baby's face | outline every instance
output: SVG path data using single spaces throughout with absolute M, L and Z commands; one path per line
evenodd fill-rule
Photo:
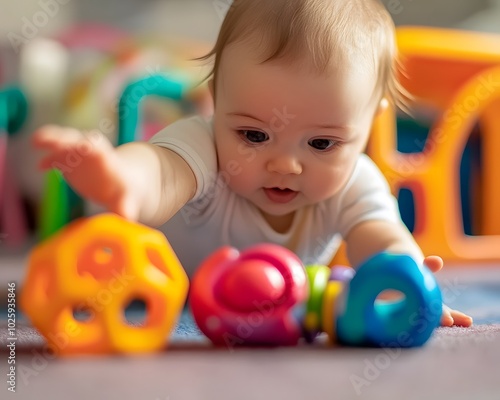
M 315 204 L 329 198 L 340 190 L 349 179 L 359 155 L 363 150 L 367 141 L 374 113 L 378 105 L 374 95 L 376 77 L 356 68 L 344 68 L 328 76 L 322 76 L 276 61 L 260 64 L 254 54 L 246 46 L 232 45 L 223 52 L 215 90 L 216 102 L 214 119 L 215 135 L 220 170 L 228 180 L 229 187 L 235 192 L 255 204 L 265 216 L 286 216 L 304 206 Z

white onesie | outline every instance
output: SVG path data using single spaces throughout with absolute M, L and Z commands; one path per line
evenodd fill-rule
M 391 194 L 387 183 L 375 164 L 364 154 L 360 156 L 352 175 L 347 183 L 337 194 L 325 201 L 297 211 L 290 229 L 285 233 L 277 233 L 268 224 L 254 205 L 231 191 L 225 183 L 224 176 L 219 175 L 217 169 L 217 159 L 212 122 L 199 117 L 192 117 L 174 122 L 151 138 L 150 143 L 170 149 L 180 155 L 190 166 L 196 178 L 197 190 L 194 198 L 166 223 L 160 228 L 166 236 L 190 277 L 197 267 L 204 259 L 221 246 L 228 245 L 243 249 L 257 243 L 270 242 L 284 246 L 296 253 L 305 265 L 315 263 L 328 264 L 337 250 L 343 237 L 358 223 L 368 220 L 383 220 L 395 222 L 401 222 L 396 200 Z

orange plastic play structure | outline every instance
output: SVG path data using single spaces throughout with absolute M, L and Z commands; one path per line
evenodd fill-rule
M 396 150 L 395 109 L 388 109 L 379 115 L 375 122 L 368 152 L 387 178 L 395 195 L 402 188 L 410 189 L 413 193 L 415 205 L 415 222 L 414 237 L 426 255 L 438 255 L 449 261 L 459 262 L 482 261 L 499 261 L 500 255 L 500 36 L 462 31 L 413 27 L 400 27 L 397 32 L 397 39 L 404 70 L 400 78 L 402 84 L 415 99 L 416 105 L 435 110 L 438 116 L 430 130 L 423 152 L 419 153 L 403 154 Z M 464 234 L 461 213 L 459 172 L 461 156 L 475 123 L 479 124 L 482 143 L 482 172 L 480 186 L 481 190 L 480 235 L 470 236 Z
M 158 351 L 166 346 L 168 337 L 185 303 L 189 285 L 187 276 L 162 232 L 123 219 L 113 214 L 101 214 L 93 217 L 76 220 L 45 241 L 35 247 L 30 256 L 28 271 L 20 299 L 21 307 L 32 323 L 45 338 L 52 351 L 57 355 L 114 353 L 138 353 Z M 146 306 L 146 316 L 143 324 L 138 326 L 127 322 L 124 309 L 134 300 L 143 301 Z M 77 312 L 85 315 L 86 319 L 77 318 Z

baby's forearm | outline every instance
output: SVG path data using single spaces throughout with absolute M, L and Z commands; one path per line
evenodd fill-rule
M 394 253 L 398 253 L 405 254 L 409 255 L 415 259 L 418 263 L 422 263 L 424 259 L 424 256 L 421 250 L 412 237 L 401 237 L 389 244 L 385 250 L 386 251 Z
M 384 251 L 406 254 L 410 255 L 419 263 L 423 262 L 423 254 L 410 233 L 403 225 L 382 221 L 368 221 L 355 226 L 346 238 L 347 248 L 347 253 L 349 260 L 355 268 L 370 257 L 379 252 Z
M 138 212 L 138 221 L 153 226 L 158 226 L 164 223 L 192 198 L 196 190 L 196 183 L 194 175 L 185 161 L 179 156 L 170 150 L 146 143 L 140 142 L 136 142 L 117 147 L 117 153 L 121 162 L 131 201 L 135 202 Z

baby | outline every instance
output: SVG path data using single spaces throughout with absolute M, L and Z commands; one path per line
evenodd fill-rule
M 156 134 L 149 142 L 134 142 L 115 148 L 102 137 L 71 129 L 52 126 L 43 127 L 34 135 L 34 144 L 46 152 L 41 168 L 59 168 L 71 186 L 83 196 L 124 217 L 162 228 L 188 274 L 205 258 L 221 246 L 230 245 L 240 249 L 262 242 L 272 242 L 289 248 L 306 263 L 328 264 L 343 238 L 351 265 L 356 266 L 375 253 L 386 251 L 409 254 L 435 272 L 442 268 L 442 259 L 436 256 L 424 257 L 400 218 L 396 203 L 383 176 L 370 159 L 363 154 L 374 116 L 390 102 L 400 104 L 401 91 L 396 78 L 396 49 L 393 21 L 383 5 L 377 0 L 235 0 L 223 22 L 215 47 L 205 58 L 215 57 L 209 86 L 214 102 L 214 116 L 208 120 L 197 116 L 177 121 Z M 468 316 L 444 306 L 442 325 L 470 326 L 473 320 Z M 70 153 L 77 150 L 86 153 L 80 163 L 67 168 L 65 161 Z

